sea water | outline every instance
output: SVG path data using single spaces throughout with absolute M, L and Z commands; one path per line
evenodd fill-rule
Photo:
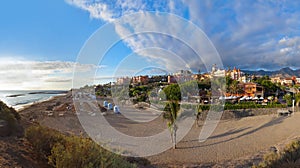
M 67 91 L 47 90 L 4 90 L 0 90 L 0 100 L 2 101 L 10 107 L 12 107 L 16 109 L 17 110 L 19 110 L 28 105 L 38 102 L 45 101 L 53 97 L 54 96 L 63 95 L 67 93 Z

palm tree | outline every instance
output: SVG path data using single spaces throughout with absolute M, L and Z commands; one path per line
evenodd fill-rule
M 195 110 L 195 114 L 196 126 L 200 126 L 200 121 L 202 117 L 203 114 L 201 113 L 203 112 L 200 104 L 198 105 L 197 106 Z
M 170 131 L 171 135 L 171 140 L 173 145 L 173 149 L 176 149 L 176 134 L 177 128 L 176 121 L 180 108 L 180 103 L 179 105 L 178 101 L 171 101 L 167 103 L 164 109 L 163 118 L 167 120 L 168 120 L 167 125 Z

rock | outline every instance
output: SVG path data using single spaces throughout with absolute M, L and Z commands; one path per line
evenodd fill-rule
M 0 120 L 0 136 L 5 137 L 3 136 L 8 136 L 10 134 L 10 130 L 8 124 L 8 122 L 4 120 Z

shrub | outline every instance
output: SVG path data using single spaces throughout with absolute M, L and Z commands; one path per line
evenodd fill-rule
M 286 168 L 284 167 L 291 168 L 296 168 L 300 167 L 300 140 L 296 140 L 298 141 L 294 141 L 286 146 L 282 153 L 270 153 L 265 156 L 263 161 L 257 166 L 252 166 L 255 168 L 270 168 L 268 167 L 277 168 Z
M 8 131 L 9 135 L 10 134 L 17 130 L 18 128 L 18 120 L 21 118 L 18 112 L 14 109 L 9 107 L 4 103 L 0 101 L 0 120 L 3 120 L 7 122 L 9 130 Z
M 59 143 L 55 144 L 51 151 L 51 155 L 49 157 L 49 162 L 52 166 L 57 167 L 83 168 L 105 167 L 134 167 L 134 165 L 127 162 L 121 157 L 106 150 L 95 143 L 91 139 L 83 138 L 73 136 L 71 137 L 66 137 L 66 140 L 64 144 Z
M 32 126 L 26 130 L 26 137 L 30 143 L 31 143 L 35 150 L 42 153 L 46 157 L 48 158 L 48 161 L 51 166 L 59 168 L 90 168 L 99 167 L 103 168 L 112 167 L 112 168 L 123 167 L 127 168 L 136 167 L 136 165 L 128 162 L 122 157 L 118 155 L 108 151 L 103 148 L 90 139 L 76 136 L 68 136 L 64 135 L 57 131 L 47 128 L 40 126 Z
M 57 143 L 62 143 L 64 140 L 64 136 L 62 135 L 57 131 L 47 128 L 40 126 L 32 126 L 28 128 L 27 128 L 25 132 L 25 136 L 27 140 L 31 143 L 34 149 L 40 153 L 45 157 L 47 157 L 51 154 L 51 150 L 53 146 Z

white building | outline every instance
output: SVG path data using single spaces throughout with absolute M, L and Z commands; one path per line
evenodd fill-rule
M 296 83 L 300 84 L 300 78 L 296 78 Z
M 215 63 L 212 67 L 211 76 L 212 77 L 225 77 L 226 73 L 226 70 L 222 70 L 218 68 L 217 67 Z

